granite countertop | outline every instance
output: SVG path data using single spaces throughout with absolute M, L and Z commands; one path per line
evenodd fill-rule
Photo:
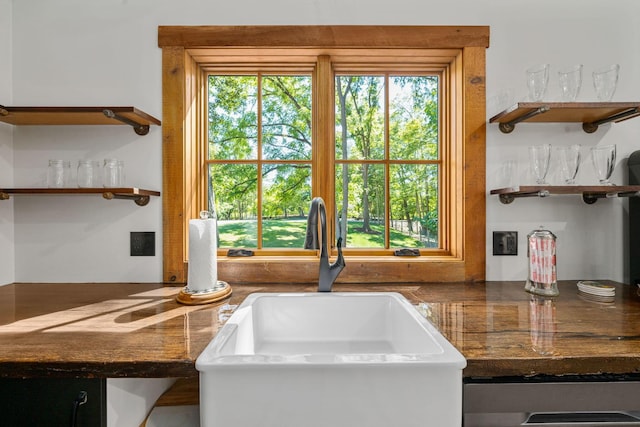
M 233 296 L 221 302 L 200 306 L 184 306 L 174 300 L 181 287 L 167 287 L 160 284 L 105 283 L 85 284 L 23 284 L 0 286 L 0 377 L 196 377 L 195 360 L 221 326 L 218 316 L 219 307 L 225 304 L 238 304 L 252 292 L 315 292 L 316 285 L 233 285 Z M 467 359 L 464 377 L 486 377 L 617 373 L 640 373 L 640 297 L 636 288 L 611 282 L 616 286 L 616 297 L 612 304 L 594 301 L 578 295 L 575 281 L 560 282 L 560 296 L 554 300 L 536 298 L 523 291 L 523 282 L 502 282 L 382 286 L 370 285 L 335 285 L 334 291 L 397 291 L 422 308 L 424 313 Z

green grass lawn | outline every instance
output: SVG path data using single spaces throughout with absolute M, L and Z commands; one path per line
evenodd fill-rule
M 263 247 L 268 248 L 303 248 L 306 230 L 306 219 L 275 219 L 263 221 L 263 234 L 264 238 Z M 256 236 L 256 222 L 250 220 L 240 221 L 218 221 L 220 247 L 243 248 L 257 247 Z M 362 228 L 362 221 L 348 221 L 347 247 L 372 248 L 384 248 L 384 226 L 372 224 L 373 234 L 367 234 L 357 231 Z M 398 248 L 408 247 L 413 248 L 424 247 L 419 240 L 395 230 L 390 229 L 391 247 Z

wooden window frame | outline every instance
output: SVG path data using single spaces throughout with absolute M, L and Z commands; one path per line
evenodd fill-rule
M 204 150 L 197 148 L 198 142 L 206 139 L 207 66 L 216 61 L 216 53 L 223 49 L 231 54 L 258 56 L 260 49 L 281 49 L 284 57 L 312 52 L 316 57 L 331 49 L 371 50 L 418 49 L 438 55 L 437 50 L 458 50 L 454 58 L 444 58 L 455 81 L 445 102 L 453 113 L 441 129 L 457 142 L 447 157 L 452 175 L 445 182 L 452 187 L 444 194 L 450 194 L 453 200 L 448 205 L 451 231 L 446 253 L 419 258 L 347 256 L 347 266 L 338 279 L 339 283 L 404 283 L 485 281 L 485 148 L 486 144 L 485 81 L 485 51 L 489 44 L 489 27 L 481 26 L 446 27 L 430 26 L 159 26 L 158 43 L 162 50 L 163 106 L 163 280 L 168 283 L 186 283 L 188 263 L 188 219 L 197 217 L 199 207 L 205 206 L 206 188 Z M 231 283 L 314 283 L 318 277 L 318 258 L 314 256 L 229 258 L 223 256 L 218 258 L 218 275 Z M 318 62 L 318 78 L 332 78 L 330 63 Z M 332 130 L 328 126 L 317 130 L 316 138 L 332 138 Z M 332 106 L 320 105 L 319 110 L 329 111 Z

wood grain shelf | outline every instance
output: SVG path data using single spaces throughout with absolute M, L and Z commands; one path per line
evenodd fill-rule
M 21 126 L 26 125 L 130 125 L 138 135 L 147 135 L 150 125 L 161 125 L 161 121 L 154 117 L 134 107 L 32 107 L 28 106 L 20 107 L 14 106 L 0 106 L 0 122 Z
M 490 191 L 490 194 L 499 196 L 500 201 L 504 204 L 511 204 L 515 198 L 528 197 L 546 197 L 553 194 L 560 195 L 582 195 L 583 201 L 588 204 L 592 204 L 601 198 L 624 197 L 640 197 L 640 185 L 630 186 L 563 186 L 538 185 L 534 186 L 523 186 L 495 189 Z
M 119 199 L 133 200 L 139 206 L 144 206 L 148 204 L 151 196 L 160 196 L 161 193 L 157 191 L 141 189 L 133 187 L 124 187 L 120 188 L 10 188 L 0 189 L 0 200 L 5 200 L 9 199 L 11 195 L 93 195 L 100 194 L 106 200 Z
M 499 129 L 504 133 L 510 133 L 515 129 L 515 125 L 522 122 L 533 123 L 564 123 L 571 122 L 582 123 L 583 130 L 588 133 L 594 133 L 600 125 L 612 122 L 619 122 L 640 116 L 640 102 L 572 102 L 568 103 L 554 102 L 520 102 L 492 117 L 489 122 L 499 124 Z

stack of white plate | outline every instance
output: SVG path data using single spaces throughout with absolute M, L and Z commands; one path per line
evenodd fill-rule
M 611 285 L 604 284 L 594 281 L 578 281 L 577 285 L 579 294 L 591 300 L 603 302 L 613 302 L 615 295 L 615 287 Z

